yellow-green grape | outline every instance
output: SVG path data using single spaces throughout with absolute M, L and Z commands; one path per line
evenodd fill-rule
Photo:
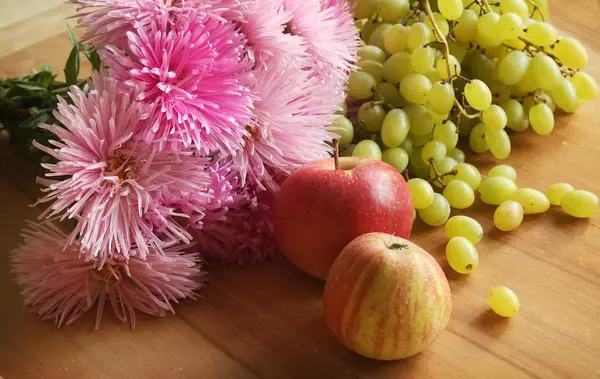
M 537 54 L 530 62 L 528 71 L 532 76 L 535 83 L 538 87 L 547 90 L 553 89 L 563 77 L 558 66 L 554 60 L 546 55 L 542 54 Z
M 406 100 L 402 98 L 397 88 L 392 84 L 388 82 L 380 82 L 376 88 L 375 99 L 383 101 L 388 104 L 394 107 L 399 108 L 406 104 Z
M 488 84 L 492 93 L 493 99 L 493 103 L 498 104 L 502 103 L 510 98 L 512 94 L 511 87 L 503 84 L 499 80 L 495 80 Z
M 429 79 L 433 86 L 436 83 L 442 81 L 442 79 L 438 71 L 434 68 L 425 74 L 425 76 Z
M 351 143 L 353 139 L 354 135 L 354 129 L 352 124 L 345 116 L 341 116 L 335 119 L 333 123 L 333 127 L 332 131 L 340 136 L 339 143 L 342 145 L 347 145 Z
M 412 67 L 415 72 L 421 74 L 425 74 L 431 70 L 434 64 L 435 56 L 432 48 L 427 46 L 421 46 L 416 48 L 412 51 L 411 60 Z
M 403 78 L 400 83 L 400 94 L 408 101 L 415 104 L 424 104 L 426 100 L 428 94 L 432 86 L 430 81 L 424 75 L 415 73 L 410 73 Z
M 530 95 L 524 97 L 522 103 L 524 110 L 524 111 L 528 116 L 531 109 L 536 103 L 536 97 L 532 95 Z
M 517 96 L 524 96 L 528 94 L 533 92 L 539 88 L 532 73 L 528 65 L 528 69 L 523 78 L 512 87 L 513 94 Z
M 469 274 L 475 270 L 479 263 L 479 256 L 476 248 L 469 240 L 463 237 L 458 236 L 451 239 L 446 246 L 446 258 L 450 267 L 460 274 Z
M 457 20 L 461 15 L 463 11 L 463 5 L 461 0 L 438 0 L 438 8 L 440 12 L 446 19 L 451 20 Z
M 558 33 L 556 29 L 550 24 L 545 22 L 535 22 L 528 26 L 525 32 L 525 36 L 528 41 L 536 45 L 541 46 L 548 46 L 552 44 L 556 41 L 558 37 Z
M 459 137 L 456 125 L 452 121 L 448 120 L 440 124 L 435 125 L 433 133 L 433 139 L 442 142 L 446 146 L 446 150 L 450 151 L 456 147 Z
M 443 225 L 448 219 L 450 215 L 451 211 L 448 201 L 441 195 L 435 192 L 433 203 L 426 208 L 422 209 L 418 211 L 420 219 L 425 223 L 430 226 L 434 226 L 434 227 Z
M 441 32 L 443 36 L 448 35 L 449 31 L 449 26 L 448 22 L 445 17 L 441 14 L 437 12 L 433 12 L 433 17 L 437 26 Z M 431 41 L 441 41 L 441 38 L 437 34 L 433 27 L 433 24 L 430 18 L 427 18 L 423 21 L 430 31 L 431 35 Z
M 510 289 L 506 287 L 502 286 L 496 286 L 491 289 L 488 294 L 488 304 L 495 314 L 504 317 L 512 317 L 518 313 L 520 307 L 520 303 L 518 298 L 514 292 Z
M 502 57 L 509 51 L 510 51 L 507 47 L 500 45 L 492 47 L 487 47 L 486 50 L 486 54 L 491 58 L 498 58 Z
M 406 44 L 407 48 L 412 51 L 414 49 L 427 43 L 431 40 L 431 33 L 429 29 L 425 24 L 421 22 L 417 22 L 411 26 L 408 32 Z
M 452 108 L 454 104 L 454 90 L 451 84 L 444 82 L 438 81 L 432 85 L 431 89 L 427 96 L 427 107 L 437 114 L 447 114 Z
M 469 9 L 465 9 L 462 13 L 453 29 L 454 34 L 457 41 L 464 42 L 470 42 L 475 40 L 477 35 L 477 26 L 478 16 L 473 10 Z
M 529 66 L 530 59 L 523 51 L 512 51 L 497 62 L 496 67 L 496 74 L 499 81 L 506 85 L 513 85 L 522 80 L 526 73 Z
M 536 94 L 537 102 L 542 102 L 548 105 L 553 112 L 555 111 L 556 107 L 556 105 L 549 94 L 543 91 L 538 91 Z M 580 98 L 579 93 L 577 93 L 578 100 Z
M 450 54 L 454 56 L 460 63 L 463 63 L 465 57 L 467 53 L 469 48 L 468 44 L 449 40 L 448 43 Z
M 381 83 L 383 79 L 382 74 L 383 65 L 379 62 L 368 60 L 362 60 L 356 63 L 360 70 L 369 74 L 375 79 L 376 83 Z
M 473 78 L 481 80 L 485 82 L 491 82 L 494 78 L 497 59 L 490 59 L 487 55 L 478 53 L 474 53 L 471 62 L 471 69 Z
M 522 28 L 523 24 L 522 18 L 515 13 L 509 12 L 501 15 L 498 22 L 498 29 L 503 39 L 508 40 L 512 40 L 517 38 L 523 34 Z
M 587 52 L 584 46 L 577 40 L 571 37 L 562 37 L 553 46 L 552 53 L 557 56 L 560 61 L 567 66 L 576 69 L 581 69 L 587 66 L 588 60 Z
M 372 90 L 377 84 L 375 79 L 369 74 L 365 72 L 358 71 L 350 74 L 348 82 L 348 94 L 352 97 L 359 99 L 366 99 L 371 98 L 373 94 Z
M 407 40 L 409 27 L 405 26 L 401 24 L 394 24 L 385 36 L 384 43 L 385 50 L 390 54 L 392 54 L 403 51 L 406 51 L 407 47 Z
M 526 2 L 523 0 L 500 0 L 500 10 L 503 14 L 510 12 L 515 13 L 524 19 L 529 17 L 529 13 L 528 8 Z
M 502 33 L 500 32 L 499 23 L 500 17 L 497 13 L 491 12 L 483 15 L 478 19 L 477 30 L 477 41 L 483 44 L 487 47 L 492 47 L 500 45 L 502 43 L 503 39 Z
M 499 106 L 494 104 L 489 107 L 483 111 L 482 116 L 483 121 L 486 126 L 487 130 L 492 132 L 499 131 L 505 128 L 507 124 L 507 116 L 504 110 Z
M 517 173 L 516 171 L 512 166 L 508 165 L 500 165 L 493 167 L 488 173 L 488 178 L 495 177 L 503 177 L 513 181 L 516 182 L 517 177 Z
M 546 212 L 550 207 L 550 203 L 548 199 L 545 194 L 535 189 L 529 188 L 520 188 L 512 195 L 510 199 L 518 202 L 523 208 L 525 214 L 537 214 Z
M 364 45 L 359 48 L 357 52 L 358 57 L 362 60 L 367 60 L 374 61 L 378 62 L 382 64 L 386 61 L 386 55 L 384 51 L 377 46 L 369 45 Z
M 384 40 L 386 35 L 392 27 L 392 25 L 387 23 L 383 23 L 376 28 L 373 32 L 369 38 L 368 43 L 369 45 L 373 45 L 378 47 L 381 49 L 385 49 Z
M 514 99 L 509 99 L 501 104 L 502 109 L 505 111 L 507 118 L 507 127 L 515 131 L 523 131 L 529 127 L 529 123 L 528 119 L 525 115 L 524 109 L 521 103 Z
M 418 178 L 412 178 L 407 182 L 409 190 L 410 191 L 413 203 L 413 208 L 418 209 L 424 209 L 428 207 L 433 203 L 434 199 L 434 191 L 431 185 L 426 181 L 422 179 Z
M 481 9 L 480 5 L 476 2 L 475 2 L 468 0 L 462 0 L 463 6 L 467 9 L 473 10 L 475 12 L 473 13 L 479 14 L 481 13 Z
M 451 217 L 445 224 L 445 231 L 448 238 L 461 237 L 465 238 L 473 244 L 477 244 L 483 237 L 483 228 L 477 221 L 470 217 L 460 215 Z
M 383 66 L 383 70 L 382 72 L 384 80 L 393 84 L 397 84 L 401 81 L 403 77 L 412 72 L 411 59 L 411 54 L 405 51 L 395 53 L 386 60 Z
M 410 122 L 407 114 L 401 109 L 392 109 L 384 118 L 381 130 L 381 137 L 383 142 L 387 147 L 392 148 L 399 147 L 408 135 L 410 127 Z
M 499 205 L 508 200 L 518 189 L 514 181 L 511 180 L 504 177 L 493 177 L 483 180 L 480 185 L 479 189 L 481 200 L 485 203 L 493 205 Z
M 414 147 L 418 147 L 422 148 L 426 143 L 432 140 L 432 132 L 430 132 L 430 133 L 422 135 L 408 134 L 411 138 Z
M 340 109 L 335 113 L 344 116 L 348 115 L 347 114 L 347 104 L 344 102 L 340 104 Z
M 368 42 L 370 38 L 370 37 L 373 33 L 382 23 L 376 19 L 371 19 L 366 22 L 361 30 L 361 37 L 363 41 Z
M 452 158 L 448 157 L 444 157 L 441 161 L 436 161 L 434 165 L 430 166 L 429 175 L 430 179 L 436 178 L 436 170 L 439 175 L 443 175 L 451 172 L 458 163 Z M 438 187 L 443 187 L 437 180 L 433 183 Z M 446 175 L 442 178 L 443 184 L 449 184 L 445 182 Z M 435 166 L 435 171 L 434 169 Z
M 577 104 L 577 94 L 575 88 L 572 83 L 568 80 L 561 77 L 555 87 L 550 91 L 550 95 L 555 103 L 558 107 L 566 112 L 572 113 L 576 110 Z
M 460 63 L 453 55 L 449 55 L 446 62 L 446 58 L 442 58 L 438 59 L 436 65 L 436 69 L 443 80 L 447 80 L 451 76 L 460 75 L 461 71 L 461 67 Z M 450 64 L 450 72 L 449 74 L 448 69 L 447 60 Z
M 443 195 L 448 201 L 451 207 L 457 209 L 465 209 L 470 207 L 474 203 L 475 195 L 473 189 L 466 183 L 462 181 L 458 180 L 452 180 L 446 187 L 443 191 Z
M 472 151 L 479 154 L 486 152 L 488 148 L 485 136 L 486 130 L 485 124 L 479 122 L 471 131 L 469 135 L 469 145 Z
M 447 184 L 453 180 L 460 180 L 465 182 L 470 185 L 473 190 L 477 190 L 480 186 L 482 182 L 481 175 L 478 169 L 474 166 L 468 163 L 459 163 L 452 169 L 458 172 L 454 175 L 449 175 L 444 177 L 444 183 Z
M 410 155 L 411 154 L 413 149 L 413 145 L 412 140 L 410 136 L 407 136 L 407 137 L 402 143 L 400 146 L 402 148 Z
M 434 125 L 432 115 L 428 109 L 422 105 L 416 104 L 408 104 L 404 109 L 408 116 L 410 121 L 410 133 L 416 136 L 425 136 L 431 134 L 433 130 Z M 415 141 L 413 138 L 413 144 Z
M 510 39 L 504 41 L 504 45 L 505 45 L 510 48 L 516 50 L 524 50 L 526 46 L 525 42 L 519 39 Z
M 382 160 L 389 164 L 401 173 L 405 171 L 408 165 L 409 157 L 406 151 L 401 148 L 392 148 L 384 151 L 382 155 Z
M 511 144 L 509 136 L 505 130 L 501 130 L 497 131 L 485 131 L 485 137 L 486 145 L 488 146 L 489 150 L 495 158 L 502 160 L 507 158 L 510 154 L 511 150 Z
M 434 112 L 430 111 L 432 115 L 432 119 L 434 122 L 434 124 L 438 124 L 442 123 L 448 119 L 449 115 L 448 113 L 444 114 L 438 114 Z
M 377 160 L 381 160 L 382 156 L 381 150 L 379 146 L 375 141 L 369 140 L 363 140 L 358 143 L 355 147 L 352 152 L 352 156 L 357 157 L 362 157 L 369 158 Z
M 391 22 L 395 22 L 408 13 L 409 9 L 409 0 L 379 0 L 378 13 L 382 17 L 384 21 Z
M 575 190 L 566 193 L 562 198 L 560 204 L 561 208 L 568 214 L 574 217 L 581 218 L 586 218 L 591 217 L 598 211 L 599 205 L 599 200 L 597 196 L 589 191 L 581 190 Z
M 359 109 L 357 115 L 358 119 L 366 129 L 368 131 L 372 133 L 377 133 L 381 131 L 382 125 L 386 115 L 385 109 L 380 105 L 373 102 L 365 102 Z
M 547 135 L 551 133 L 554 128 L 554 116 L 552 111 L 550 107 L 544 103 L 540 103 L 533 106 L 529 111 L 529 119 L 531 126 L 536 133 L 540 135 Z
M 550 14 L 548 4 L 548 0 L 533 0 L 530 2 L 529 0 L 527 3 L 529 14 L 532 14 L 532 19 L 538 21 L 542 21 L 543 19 L 542 14 L 547 20 Z M 535 10 L 535 9 L 532 3 L 536 4 L 537 6 L 541 11 L 541 14 L 539 10 Z
M 428 162 L 424 162 L 421 155 L 422 147 L 414 147 L 409 155 L 410 159 L 409 160 L 410 167 L 413 173 L 419 178 L 425 179 L 429 179 L 430 166 Z
M 492 97 L 491 92 L 489 88 L 482 80 L 474 79 L 465 85 L 464 92 L 465 97 L 467 101 L 474 109 L 482 111 L 486 109 L 491 105 Z
M 437 161 L 441 161 L 446 155 L 447 150 L 445 145 L 441 142 L 436 140 L 432 140 L 423 146 L 422 155 L 423 161 L 428 162 L 432 160 Z
M 460 149 L 455 147 L 447 153 L 447 158 L 451 158 L 455 160 L 458 163 L 464 163 L 465 159 L 465 155 L 463 151 Z
M 360 19 L 367 18 L 374 14 L 377 10 L 379 0 L 357 0 L 359 1 L 354 1 L 355 5 L 353 11 L 355 18 Z
M 550 185 L 546 191 L 546 195 L 549 200 L 551 204 L 559 206 L 563 197 L 569 192 L 571 192 L 575 190 L 573 186 L 567 183 L 561 182 Z
M 591 76 L 583 72 L 576 72 L 573 76 L 569 78 L 574 87 L 576 91 L 577 97 L 586 100 L 592 100 L 596 98 L 599 92 L 598 84 L 596 82 Z
M 507 232 L 515 229 L 521 224 L 523 220 L 524 210 L 522 206 L 517 202 L 512 200 L 508 200 L 501 203 L 495 211 L 493 218 L 494 224 L 499 230 Z

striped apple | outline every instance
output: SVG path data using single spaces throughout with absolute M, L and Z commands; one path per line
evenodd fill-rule
M 324 292 L 324 314 L 327 325 L 339 341 L 350 349 L 366 357 L 383 360 L 397 360 L 417 354 L 427 348 L 447 325 L 451 311 L 451 294 L 445 274 L 432 256 L 410 241 L 384 233 L 368 233 L 356 238 L 343 249 L 331 268 Z

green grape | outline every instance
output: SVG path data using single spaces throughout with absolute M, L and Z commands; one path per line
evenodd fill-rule
M 382 105 L 377 104 L 373 102 L 365 102 L 359 109 L 357 115 L 358 120 L 362 123 L 366 130 L 372 133 L 377 133 L 381 131 L 382 125 L 386 115 L 386 112 Z
M 514 181 L 511 180 L 504 177 L 492 177 L 484 180 L 480 183 L 479 189 L 481 200 L 485 203 L 493 205 L 499 205 L 508 200 L 517 190 L 517 186 Z
M 440 124 L 436 124 L 434 128 L 433 135 L 433 139 L 442 142 L 445 146 L 448 152 L 456 147 L 459 137 L 456 125 L 452 121 L 448 120 L 445 122 Z
M 488 146 L 489 150 L 495 158 L 502 160 L 507 158 L 510 154 L 511 150 L 511 144 L 509 136 L 505 130 L 501 130 L 497 131 L 485 131 L 485 137 L 486 145 Z
M 454 104 L 454 91 L 452 85 L 446 82 L 442 82 L 438 81 L 432 85 L 431 89 L 427 96 L 427 107 L 436 113 L 441 114 L 447 114 L 452 108 Z
M 464 94 L 467 101 L 474 109 L 482 111 L 488 108 L 491 104 L 492 97 L 491 92 L 489 88 L 482 80 L 474 79 L 465 85 Z
M 509 85 L 513 85 L 522 80 L 526 73 L 529 66 L 530 59 L 523 51 L 512 51 L 497 62 L 496 67 L 496 74 L 499 81 L 504 84 Z
M 480 173 L 478 169 L 474 166 L 468 163 L 459 163 L 452 169 L 458 172 L 454 175 L 449 175 L 444 178 L 444 183 L 447 184 L 453 180 L 461 180 L 465 182 L 470 185 L 473 190 L 477 190 L 479 188 L 482 181 Z
M 528 94 L 537 90 L 538 88 L 532 73 L 531 72 L 531 66 L 528 66 L 528 69 L 522 79 L 513 86 L 513 94 L 517 96 L 524 96 Z
M 428 142 L 423 147 L 422 153 L 422 157 L 423 161 L 428 162 L 432 160 L 437 161 L 441 161 L 445 156 L 447 151 L 445 145 L 439 141 L 433 140 Z
M 596 98 L 599 92 L 598 84 L 596 82 L 591 76 L 583 72 L 576 72 L 573 76 L 569 78 L 574 87 L 576 91 L 577 97 L 586 100 L 592 100 Z
M 430 179 L 436 178 L 436 170 L 439 175 L 443 175 L 451 172 L 455 167 L 458 163 L 452 158 L 448 157 L 444 157 L 441 161 L 436 161 L 434 165 L 430 166 L 429 175 Z M 437 180 L 433 183 L 438 187 L 443 187 Z M 443 176 L 442 180 L 444 184 L 448 184 L 445 180 L 448 176 Z M 435 171 L 434 169 L 435 166 Z
M 433 85 L 438 82 L 442 81 L 442 79 L 437 70 L 438 69 L 433 69 L 428 72 L 425 75 L 430 81 L 432 84 Z
M 406 151 L 401 148 L 392 148 L 384 151 L 382 155 L 382 160 L 387 163 L 394 167 L 397 171 L 401 173 L 405 171 L 408 165 L 409 161 L 409 157 Z
M 502 108 L 505 112 L 507 120 L 507 126 L 512 130 L 519 129 L 525 119 L 525 113 L 522 105 L 517 100 L 513 99 L 509 99 L 501 104 Z
M 408 101 L 415 104 L 424 104 L 426 100 L 428 94 L 432 86 L 430 81 L 424 75 L 415 73 L 410 73 L 403 78 L 400 83 L 400 94 Z
M 524 210 L 522 206 L 517 202 L 512 200 L 508 200 L 501 203 L 495 211 L 493 218 L 494 224 L 496 227 L 498 229 L 505 232 L 511 231 L 515 229 L 521 224 L 523 220 Z
M 467 239 L 473 244 L 477 244 L 483 237 L 483 229 L 479 223 L 471 217 L 463 216 L 460 215 L 451 217 L 445 224 L 445 231 L 447 236 L 451 239 L 455 237 L 462 237 Z
M 587 66 L 588 60 L 587 52 L 584 46 L 577 40 L 571 37 L 562 37 L 553 45 L 552 52 L 564 65 L 574 69 L 581 69 Z
M 369 140 L 361 140 L 355 147 L 352 152 L 352 156 L 357 157 L 362 157 L 369 158 L 377 160 L 381 160 L 382 156 L 381 150 L 379 146 L 375 141 Z
M 547 18 L 548 18 L 550 13 L 549 11 L 548 4 L 548 0 L 533 0 L 527 2 L 528 10 L 529 14 L 533 14 L 532 19 L 536 20 L 537 21 L 542 21 L 542 14 Z M 534 11 L 534 7 L 532 3 L 534 3 L 540 8 L 542 13 L 538 11 Z
M 543 91 L 539 91 L 536 93 L 536 97 L 538 100 L 538 102 L 542 102 L 548 105 L 553 112 L 555 111 L 556 107 L 556 105 L 549 94 Z M 579 93 L 577 93 L 578 100 L 580 98 Z
M 505 128 L 507 123 L 507 116 L 504 110 L 499 106 L 494 104 L 482 112 L 482 119 L 488 131 L 493 131 L 491 132 L 499 131 Z
M 452 208 L 460 209 L 464 209 L 468 208 L 473 204 L 475 197 L 473 189 L 466 183 L 462 181 L 458 180 L 454 180 L 449 183 L 446 187 L 443 192 L 443 196 L 447 199 L 449 203 Z
M 435 55 L 432 48 L 427 46 L 421 46 L 416 48 L 412 51 L 411 60 L 412 67 L 414 72 L 421 74 L 425 74 L 431 70 L 433 66 L 435 58 Z
M 406 51 L 407 47 L 406 45 L 407 41 L 408 33 L 409 28 L 401 24 L 394 24 L 385 36 L 384 43 L 385 50 L 390 54 L 392 54 L 403 51 Z
M 503 39 L 507 40 L 511 40 L 516 39 L 523 34 L 522 28 L 523 24 L 521 17 L 515 13 L 509 12 L 501 15 L 498 22 L 498 29 Z
M 376 83 L 381 83 L 383 79 L 382 75 L 382 71 L 383 65 L 375 61 L 365 60 L 360 61 L 355 64 L 360 68 L 360 70 L 369 74 L 375 79 Z
M 359 1 L 354 1 L 355 5 L 353 11 L 355 18 L 359 19 L 368 18 L 377 11 L 377 7 L 380 0 L 357 0 Z
M 335 119 L 333 123 L 333 127 L 332 131 L 340 136 L 339 143 L 342 145 L 346 145 L 351 143 L 353 139 L 354 135 L 354 129 L 352 124 L 345 116 L 341 116 Z
M 505 85 L 497 80 L 492 81 L 494 82 L 489 83 L 490 91 L 492 92 L 493 102 L 494 103 L 498 104 L 502 103 L 510 98 L 512 94 L 510 87 Z
M 438 8 L 440 12 L 446 19 L 451 20 L 457 20 L 462 15 L 463 11 L 463 5 L 461 0 L 438 0 Z
M 488 294 L 488 303 L 491 309 L 498 315 L 504 317 L 512 317 L 518 313 L 520 307 L 520 303 L 515 293 L 510 289 L 506 287 L 502 286 L 498 286 L 491 289 Z
M 430 111 L 432 115 L 432 119 L 434 123 L 435 124 L 433 125 L 442 123 L 448 119 L 449 115 L 448 113 L 444 114 L 438 114 L 434 112 Z
M 373 32 L 369 38 L 368 43 L 369 45 L 373 45 L 378 47 L 381 49 L 385 49 L 384 41 L 386 35 L 392 27 L 392 25 L 387 23 L 383 23 L 377 27 Z
M 400 109 L 392 109 L 384 118 L 381 130 L 381 138 L 386 147 L 392 148 L 399 147 L 408 135 L 410 127 L 410 120 L 404 110 Z
M 412 51 L 414 49 L 427 43 L 431 40 L 431 33 L 429 29 L 425 24 L 421 22 L 417 22 L 411 26 L 408 32 L 406 44 L 407 48 Z
M 479 4 L 470 0 L 462 0 L 463 6 L 464 7 L 467 9 L 474 11 L 475 14 L 480 14 L 481 12 L 481 8 Z
M 525 32 L 525 36 L 529 42 L 539 46 L 548 46 L 552 44 L 556 41 L 558 37 L 558 33 L 556 29 L 550 24 L 545 22 L 535 22 L 528 26 Z
M 486 130 L 485 124 L 479 122 L 471 131 L 469 135 L 469 145 L 472 151 L 479 154 L 485 152 L 489 149 L 485 138 Z
M 436 69 L 441 77 L 441 78 L 445 80 L 452 76 L 456 75 L 460 75 L 461 69 L 460 63 L 453 55 L 449 55 L 447 60 L 444 58 L 439 58 L 436 64 Z M 447 61 L 450 63 L 450 73 L 449 75 Z
M 575 190 L 566 193 L 562 198 L 560 204 L 561 208 L 568 214 L 574 217 L 581 218 L 588 218 L 593 216 L 599 209 L 599 200 L 597 196 L 589 191 L 579 190 Z
M 347 106 L 345 102 L 344 102 L 340 104 L 340 109 L 335 113 L 344 116 L 348 115 L 347 114 Z
M 408 116 L 410 121 L 410 131 L 413 135 L 418 136 L 423 136 L 431 134 L 433 130 L 434 125 L 432 115 L 428 109 L 422 105 L 416 104 L 407 104 L 404 109 Z M 413 144 L 415 141 L 413 138 Z
M 458 163 L 464 163 L 465 159 L 465 155 L 463 151 L 460 149 L 455 147 L 447 153 L 447 158 L 451 158 L 455 160 Z
M 358 71 L 360 72 L 354 72 L 350 74 L 348 82 L 348 94 L 352 97 L 359 99 L 367 99 L 373 96 L 372 90 L 377 84 L 375 79 L 368 73 Z
M 450 40 L 449 39 L 448 43 L 450 54 L 452 55 L 462 64 L 469 49 L 468 44 L 464 43 L 457 42 Z
M 448 22 L 445 17 L 441 14 L 437 12 L 433 12 L 433 17 L 437 26 L 443 35 L 443 36 L 447 36 L 449 32 L 449 26 Z M 436 35 L 438 34 L 434 30 L 433 25 L 431 19 L 427 18 L 423 21 L 428 28 L 430 32 L 431 37 L 431 41 L 441 41 L 440 37 Z
M 426 208 L 418 210 L 419 216 L 423 222 L 430 226 L 434 226 L 434 227 L 443 225 L 448 219 L 450 215 L 451 210 L 447 200 L 441 195 L 435 192 L 433 202 Z
M 526 47 L 526 45 L 522 40 L 518 39 L 510 39 L 504 41 L 504 45 L 505 45 L 510 48 L 516 50 L 524 50 Z
M 544 103 L 540 103 L 535 105 L 530 109 L 529 114 L 529 119 L 531 126 L 536 133 L 540 135 L 547 135 L 551 133 L 554 128 L 554 116 L 552 111 L 550 107 Z
M 378 8 L 378 14 L 382 17 L 384 21 L 391 22 L 395 22 L 408 13 L 409 9 L 409 0 L 380 0 Z
M 526 2 L 523 0 L 500 0 L 500 11 L 504 14 L 509 12 L 516 13 L 520 17 L 524 19 L 529 17 L 529 13 L 528 8 Z
M 463 237 L 458 236 L 450 239 L 446 246 L 446 258 L 451 268 L 461 274 L 469 274 L 475 270 L 479 263 L 479 256 L 476 248 L 469 240 Z
M 510 200 L 517 201 L 523 208 L 525 214 L 537 214 L 546 212 L 550 207 L 550 203 L 547 197 L 541 192 L 537 190 L 530 188 L 519 188 L 510 198 Z
M 500 31 L 499 24 L 500 16 L 496 13 L 487 13 L 483 15 L 478 19 L 477 26 L 477 41 L 486 46 L 487 47 L 492 47 L 500 45 L 503 41 L 503 37 Z
M 386 60 L 386 55 L 384 51 L 377 46 L 369 45 L 364 45 L 359 48 L 357 52 L 358 57 L 359 57 L 363 60 L 375 61 L 383 64 Z
M 510 50 L 505 47 L 506 46 L 499 45 L 498 46 L 490 47 L 486 49 L 486 54 L 491 58 L 500 58 L 507 54 Z
M 538 87 L 546 90 L 550 90 L 556 86 L 562 78 L 562 75 L 559 68 L 553 59 L 543 54 L 537 54 L 530 62 L 528 71 L 532 76 L 535 83 Z
M 517 173 L 515 169 L 511 166 L 509 165 L 500 165 L 493 167 L 488 173 L 488 178 L 495 177 L 502 177 L 506 178 L 515 182 L 517 178 Z
M 368 20 L 364 25 L 361 31 L 361 37 L 363 41 L 367 42 L 370 38 L 373 33 L 382 23 L 374 19 L 372 20 Z
M 422 135 L 408 134 L 411 138 L 414 147 L 418 147 L 422 148 L 426 143 L 432 140 L 432 132 L 430 132 L 430 133 Z
M 494 78 L 495 68 L 498 59 L 492 59 L 488 57 L 484 54 L 475 54 L 473 58 L 471 63 L 472 69 L 471 68 L 473 78 L 481 80 L 485 82 L 490 82 Z
M 403 149 L 409 154 L 409 157 L 411 154 L 413 149 L 413 145 L 412 140 L 410 136 L 407 136 L 400 146 Z
M 572 113 L 576 110 L 577 102 L 577 93 L 572 83 L 568 80 L 561 77 L 555 87 L 550 91 L 550 95 L 552 99 L 558 107 L 566 112 Z
M 397 88 L 393 84 L 386 82 L 382 82 L 377 85 L 376 90 L 375 98 L 384 102 L 394 107 L 399 108 L 406 104 L 406 100 L 402 98 Z
M 559 206 L 563 197 L 568 193 L 575 190 L 573 186 L 567 183 L 559 182 L 561 183 L 556 183 L 549 186 L 545 193 L 551 204 Z
M 457 41 L 463 42 L 467 43 L 475 40 L 477 35 L 477 26 L 478 16 L 473 10 L 469 9 L 465 9 L 462 13 L 453 29 L 453 31 Z
M 429 173 L 430 167 L 429 163 L 424 162 L 421 155 L 422 147 L 413 147 L 413 151 L 409 154 L 410 160 L 409 158 L 409 163 L 412 171 L 418 178 L 427 179 L 429 178 Z
M 384 80 L 393 84 L 397 84 L 401 81 L 403 77 L 412 72 L 411 59 L 410 53 L 402 51 L 395 53 L 386 60 L 383 66 L 383 70 L 382 72 Z
M 536 105 L 536 100 L 535 96 L 531 95 L 524 97 L 522 103 L 525 114 L 529 115 L 529 112 L 534 105 Z
M 424 209 L 430 206 L 434 201 L 434 191 L 431 185 L 426 181 L 422 179 L 418 178 L 412 178 L 407 182 L 409 190 L 410 191 L 413 203 L 413 208 L 418 209 Z

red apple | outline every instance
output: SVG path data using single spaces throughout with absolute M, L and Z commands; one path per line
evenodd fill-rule
M 417 354 L 429 346 L 446 326 L 451 314 L 451 293 L 444 273 L 434 258 L 418 246 L 404 239 L 382 233 L 369 233 L 354 240 L 343 250 L 331 268 L 324 291 L 324 314 L 327 325 L 339 341 L 352 350 L 366 357 L 383 360 L 401 359 Z
M 275 207 L 275 231 L 278 244 L 283 253 L 300 269 L 318 278 L 325 279 L 332 264 L 344 247 L 355 238 L 368 232 L 383 232 L 406 238 L 410 235 L 413 219 L 412 199 L 405 180 L 396 169 L 384 162 L 358 157 L 345 157 L 339 159 L 339 168 L 335 168 L 334 159 L 324 159 L 312 162 L 298 169 L 285 181 L 277 195 Z

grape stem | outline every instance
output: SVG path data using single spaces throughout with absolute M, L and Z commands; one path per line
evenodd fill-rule
M 435 165 L 435 160 L 434 158 L 430 158 L 429 162 L 434 172 L 435 176 L 435 177 L 430 179 L 429 181 L 432 182 L 438 182 L 443 189 L 447 186 L 443 183 L 443 179 L 445 176 L 452 175 L 456 175 L 457 171 L 456 170 L 452 170 L 446 173 L 440 174 Z
M 339 170 L 339 138 L 338 140 L 337 138 L 333 140 L 333 148 L 334 166 L 335 170 Z
M 533 17 L 536 11 L 539 12 L 540 15 L 543 22 L 547 21 L 546 20 L 545 16 L 542 10 L 537 4 L 534 0 L 525 0 L 530 4 L 531 4 L 534 9 L 533 10 L 531 14 L 531 17 Z
M 493 11 L 487 0 L 481 0 L 481 3 L 486 7 L 485 8 L 486 12 L 490 13 L 493 12 Z M 483 9 L 484 7 L 480 7 Z

